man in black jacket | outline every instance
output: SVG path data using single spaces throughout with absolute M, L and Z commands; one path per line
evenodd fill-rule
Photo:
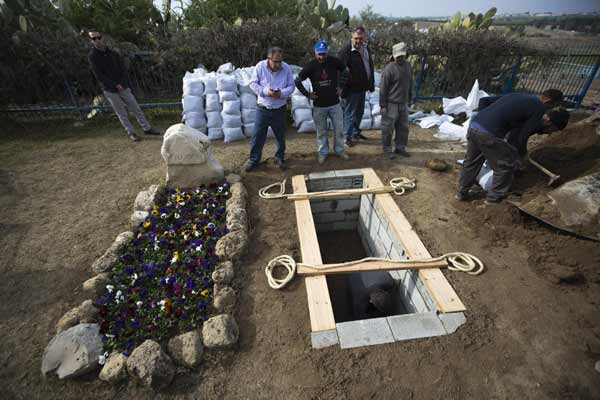
M 358 27 L 353 31 L 351 42 L 339 51 L 339 58 L 342 62 L 349 70 L 349 77 L 341 95 L 343 100 L 344 118 L 344 132 L 347 146 L 351 147 L 360 139 L 368 139 L 361 134 L 360 125 L 364 111 L 365 95 L 367 91 L 374 92 L 374 67 L 371 55 L 366 44 L 364 43 L 365 31 L 363 27 Z
M 467 134 L 468 146 L 459 181 L 459 189 L 455 199 L 462 201 L 468 200 L 470 187 L 474 184 L 483 164 L 486 159 L 493 171 L 493 184 L 491 190 L 487 193 L 486 204 L 499 203 L 506 195 L 511 186 L 515 171 L 520 162 L 519 153 L 525 154 L 526 150 L 527 139 L 534 133 L 550 133 L 554 131 L 564 129 L 569 119 L 569 112 L 555 110 L 547 112 L 549 108 L 554 107 L 562 101 L 563 95 L 561 91 L 554 89 L 548 89 L 540 96 L 518 93 L 512 93 L 496 99 L 481 99 L 479 106 L 481 111 L 471 119 Z
M 139 141 L 139 137 L 135 134 L 133 126 L 128 118 L 128 111 L 132 111 L 146 135 L 160 135 L 159 132 L 152 128 L 138 104 L 130 89 L 126 71 L 123 61 L 118 53 L 105 46 L 102 40 L 102 36 L 99 32 L 91 31 L 89 37 L 93 47 L 88 55 L 88 59 L 94 74 L 102 87 L 104 95 L 112 107 L 126 131 L 131 141 Z

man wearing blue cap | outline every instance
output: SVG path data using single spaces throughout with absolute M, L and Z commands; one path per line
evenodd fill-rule
M 328 156 L 329 150 L 327 127 L 327 118 L 331 120 L 333 131 L 334 153 L 345 160 L 350 157 L 345 153 L 343 131 L 343 113 L 339 99 L 339 95 L 347 77 L 347 70 L 344 64 L 337 58 L 328 56 L 328 45 L 326 41 L 320 40 L 314 45 L 315 59 L 311 60 L 300 72 L 295 81 L 296 86 L 300 92 L 313 101 L 313 117 L 317 132 L 318 160 L 319 164 L 323 164 Z M 311 81 L 313 92 L 309 93 L 302 83 L 307 77 Z

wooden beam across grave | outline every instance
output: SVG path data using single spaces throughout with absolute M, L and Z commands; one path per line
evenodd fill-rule
M 381 210 L 400 241 L 407 255 L 413 259 L 428 259 L 432 258 L 430 254 L 390 194 L 375 194 L 375 199 L 374 206 Z M 419 269 L 419 276 L 429 291 L 441 312 L 457 312 L 466 310 L 465 306 L 456 293 L 442 272 L 439 268 L 432 268 L 430 269 Z M 362 169 L 365 187 L 379 187 L 383 185 L 380 179 L 372 168 Z
M 358 272 L 379 271 L 391 271 L 411 269 L 420 269 L 443 268 L 448 267 L 447 260 L 425 262 L 407 261 L 399 262 L 391 260 L 369 260 L 350 265 L 336 264 L 327 264 L 315 266 L 301 265 L 297 265 L 297 274 L 307 276 L 339 274 Z
M 305 282 L 311 327 L 311 331 L 314 332 L 336 329 L 336 325 L 332 306 L 325 275 L 309 276 L 305 278 Z M 302 262 L 308 264 L 322 264 L 322 260 L 316 230 L 309 200 L 308 199 L 294 201 L 295 207 L 298 233 L 300 244 Z M 292 178 L 292 184 L 294 193 L 306 194 L 308 192 L 304 176 L 298 175 Z

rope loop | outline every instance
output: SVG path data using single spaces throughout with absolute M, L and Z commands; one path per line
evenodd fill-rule
M 285 198 L 289 196 L 285 194 L 285 190 L 286 178 L 281 182 L 277 182 L 264 187 L 259 189 L 259 197 L 265 199 L 270 199 Z M 269 193 L 270 189 L 279 187 L 279 191 L 275 193 Z
M 397 195 L 403 195 L 407 189 L 415 189 L 416 185 L 416 180 L 404 177 L 398 177 L 390 180 L 390 185 L 393 189 L 393 193 Z
M 265 274 L 266 274 L 269 286 L 274 289 L 280 289 L 287 285 L 293 278 L 295 274 L 296 270 L 296 263 L 293 258 L 287 255 L 282 255 L 270 260 L 265 269 Z M 288 271 L 285 277 L 281 279 L 274 278 L 273 273 L 274 269 L 279 266 L 283 267 Z
M 446 259 L 448 263 L 448 269 L 455 271 L 465 272 L 470 275 L 478 275 L 482 273 L 484 269 L 484 266 L 481 260 L 474 256 L 467 253 L 458 252 L 454 253 L 449 253 L 442 256 Z

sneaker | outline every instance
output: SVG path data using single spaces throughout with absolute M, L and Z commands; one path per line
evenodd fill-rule
M 321 165 L 323 165 L 325 162 L 327 158 L 327 156 L 325 155 L 318 155 L 318 163 Z
M 259 163 L 255 163 L 250 160 L 246 163 L 245 167 L 245 171 L 248 172 L 249 172 L 257 168 L 258 164 Z
M 129 133 L 128 136 L 129 139 L 134 142 L 139 142 L 140 140 L 140 138 L 134 133 Z
M 470 198 L 468 193 L 462 192 L 461 193 L 460 191 L 456 193 L 454 197 L 455 197 L 456 200 L 461 201 L 468 201 L 469 199 Z
M 342 154 L 338 154 L 338 155 L 341 159 L 346 160 L 346 161 L 350 159 L 349 155 L 346 153 L 340 153 Z
M 356 145 L 356 143 L 350 139 L 346 139 L 344 143 L 346 147 L 352 147 Z
M 388 153 L 385 154 L 385 155 L 388 160 L 392 160 L 396 159 L 396 157 L 394 153 L 390 152 Z
M 282 170 L 284 170 L 288 168 L 287 162 L 285 160 L 281 160 L 277 158 L 275 160 L 275 164 Z
M 399 149 L 395 149 L 394 152 L 394 153 L 403 157 L 409 157 L 412 155 L 404 150 Z
M 155 129 L 154 128 L 150 128 L 150 129 L 144 131 L 144 134 L 147 135 L 161 135 L 161 133 Z

